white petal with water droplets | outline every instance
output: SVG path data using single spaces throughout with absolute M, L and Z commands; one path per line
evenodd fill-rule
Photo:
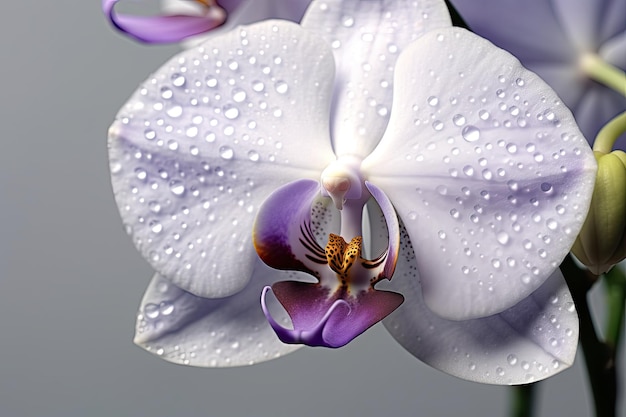
M 153 278 L 142 300 L 138 316 L 136 328 L 135 343 L 152 353 L 168 361 L 192 366 L 207 367 L 222 367 L 248 365 L 274 359 L 294 351 L 301 346 L 283 344 L 277 337 L 265 318 L 260 305 L 260 298 L 263 287 L 280 279 L 295 279 L 289 273 L 271 269 L 258 261 L 251 282 L 240 292 L 227 298 L 209 299 L 195 296 L 181 289 L 157 274 Z M 290 322 L 286 313 L 271 297 L 268 302 L 274 304 L 273 318 L 286 325 Z
M 289 181 L 301 178 L 319 179 L 319 170 L 334 159 L 328 135 L 328 118 L 334 70 L 333 54 L 327 44 L 291 22 L 267 21 L 216 37 L 202 46 L 185 51 L 168 62 L 141 86 L 122 109 L 110 130 L 109 143 L 113 189 L 123 220 L 137 247 L 157 271 L 182 288 L 200 296 L 221 297 L 233 294 L 244 286 L 249 279 L 256 256 L 251 241 L 251 228 L 258 207 L 270 192 Z
M 556 270 L 541 287 L 524 300 L 502 313 L 484 318 L 460 321 L 446 320 L 432 313 L 423 301 L 416 260 L 410 243 L 403 228 L 403 242 L 395 276 L 388 287 L 403 294 L 406 301 L 383 322 L 388 331 L 402 346 L 419 359 L 433 367 L 455 376 L 476 382 L 505 385 L 530 383 L 549 377 L 569 367 L 574 361 L 578 338 L 578 319 L 570 293 L 560 271 Z
M 451 320 L 489 316 L 511 307 L 537 289 L 555 269 L 569 250 L 584 220 L 590 201 L 596 166 L 591 150 L 579 131 L 569 110 L 562 105 L 554 92 L 534 74 L 524 69 L 514 57 L 467 31 L 457 28 L 429 33 L 405 50 L 397 64 L 394 104 L 388 130 L 377 149 L 362 164 L 371 182 L 381 187 L 390 198 L 407 228 L 415 249 L 426 303 L 436 313 Z
M 397 58 L 406 45 L 429 30 L 451 26 L 450 17 L 443 1 L 431 0 L 412 1 L 400 0 L 373 0 L 369 1 L 349 0 L 326 0 L 312 2 L 302 21 L 303 27 L 323 37 L 333 47 L 337 68 L 331 126 L 334 149 L 338 156 L 349 154 L 366 156 L 381 138 L 389 119 L 392 101 L 394 67 Z

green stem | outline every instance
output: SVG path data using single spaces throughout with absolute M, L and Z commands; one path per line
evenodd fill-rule
M 512 404 L 510 416 L 513 417 L 531 417 L 533 414 L 536 395 L 536 387 L 537 383 L 533 383 L 531 384 L 512 386 Z
M 621 338 L 624 326 L 624 319 L 626 304 L 626 276 L 619 266 L 615 266 L 604 276 L 607 292 L 606 296 L 608 311 L 609 311 L 606 332 L 606 342 L 613 350 L 617 351 Z
M 626 75 L 623 70 L 612 65 L 597 55 L 592 53 L 589 53 L 582 56 L 580 62 L 580 66 L 586 75 L 592 79 L 599 82 L 616 91 L 620 94 L 626 96 Z
M 562 263 L 561 268 L 570 290 L 579 316 L 580 326 L 580 341 L 585 359 L 588 377 L 594 400 L 595 413 L 597 417 L 616 417 L 617 386 L 615 360 L 615 351 L 608 345 L 600 340 L 596 333 L 587 301 L 587 294 L 596 278 L 591 277 L 584 271 L 577 267 L 569 255 Z
M 607 154 L 611 152 L 615 142 L 626 130 L 626 113 L 625 111 L 611 120 L 601 129 L 596 138 L 593 145 L 593 151 L 602 153 L 603 154 Z

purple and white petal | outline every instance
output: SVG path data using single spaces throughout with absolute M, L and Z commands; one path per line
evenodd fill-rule
M 311 180 L 298 180 L 281 187 L 274 191 L 263 203 L 260 208 L 255 221 L 253 231 L 253 242 L 259 257 L 270 267 L 283 270 L 295 270 L 305 272 L 318 277 L 323 277 L 322 269 L 328 269 L 324 247 L 328 238 L 328 232 L 337 232 L 339 228 L 338 217 L 328 198 L 321 198 L 319 181 Z
M 231 30 L 240 25 L 246 25 L 269 19 L 282 19 L 299 22 L 311 0 L 219 0 L 218 3 L 227 13 L 225 23 L 219 27 L 207 33 L 187 39 L 183 44 L 188 47 L 197 45 L 211 36 Z M 200 8 L 194 3 L 187 0 L 163 0 L 162 4 L 165 11 L 172 13 L 197 14 L 201 12 Z
M 136 328 L 135 343 L 150 352 L 168 361 L 186 365 L 204 367 L 223 367 L 249 365 L 280 357 L 296 350 L 300 346 L 283 344 L 277 337 L 265 318 L 258 299 L 264 286 L 280 279 L 293 278 L 291 273 L 273 270 L 257 261 L 252 279 L 248 285 L 239 293 L 225 298 L 209 299 L 196 296 L 178 287 L 158 274 L 154 276 L 141 302 Z M 275 300 L 268 300 L 276 319 L 282 323 L 289 324 L 289 319 Z
M 427 307 L 422 297 L 420 280 L 415 267 L 419 265 L 414 255 L 409 239 L 404 239 L 395 278 L 387 287 L 404 294 L 406 302 L 382 322 L 390 333 L 405 349 L 417 358 L 435 368 L 463 379 L 490 384 L 523 384 L 547 378 L 569 367 L 574 361 L 578 337 L 578 319 L 571 296 L 562 275 L 558 269 L 531 295 L 514 306 L 498 314 L 483 318 L 459 321 L 447 320 L 436 315 Z M 407 237 L 404 229 L 402 237 Z
M 393 109 L 388 129 L 381 143 L 362 165 L 370 181 L 386 192 L 406 226 L 415 250 L 426 304 L 436 313 L 446 318 L 459 320 L 493 315 L 513 306 L 539 288 L 566 255 L 581 227 L 588 209 L 594 182 L 596 163 L 590 148 L 578 129 L 570 112 L 547 85 L 533 73 L 525 70 L 513 56 L 465 30 L 454 28 L 429 33 L 408 47 L 398 61 Z
M 290 316 L 293 328 L 287 328 L 278 324 L 265 305 L 268 299 L 273 299 L 267 296 L 270 287 L 265 288 L 262 299 L 263 309 L 270 324 L 280 339 L 284 342 L 290 344 L 305 344 L 309 346 L 320 346 L 334 348 L 344 346 L 369 328 L 383 319 L 400 306 L 404 300 L 403 295 L 393 292 L 372 289 L 361 291 L 357 294 L 349 295 L 339 291 L 332 292 L 329 288 L 317 283 L 310 283 L 291 281 L 281 281 L 271 286 L 272 291 Z
M 403 0 L 325 0 L 312 2 L 302 22 L 303 27 L 322 37 L 333 47 L 337 68 L 331 125 L 333 146 L 338 157 L 345 155 L 357 155 L 363 157 L 370 153 L 382 136 L 388 121 L 391 108 L 393 85 L 393 71 L 397 57 L 407 44 L 429 30 L 451 26 L 450 18 L 444 2 L 436 0 L 413 1 Z
M 202 46 L 185 51 L 169 61 L 143 84 L 120 111 L 109 132 L 109 149 L 113 189 L 123 220 L 137 247 L 157 271 L 178 286 L 198 296 L 221 297 L 231 295 L 243 288 L 249 280 L 256 258 L 250 232 L 258 207 L 272 191 L 281 185 L 300 178 L 319 179 L 319 169 L 334 159 L 328 135 L 328 120 L 334 70 L 333 54 L 327 44 L 295 24 L 285 21 L 268 21 L 225 34 Z
M 577 53 L 560 24 L 550 1 L 542 0 L 528 0 L 524 1 L 510 0 L 481 0 L 479 8 L 474 0 L 450 0 L 464 19 L 472 31 L 490 40 L 498 46 L 512 53 L 528 66 L 534 62 L 576 62 Z
M 196 3 L 199 9 L 199 13 L 193 14 L 179 14 L 160 16 L 137 16 L 114 13 L 114 6 L 120 0 L 102 0 L 102 7 L 105 14 L 113 25 L 121 31 L 140 41 L 148 43 L 166 43 L 177 42 L 188 37 L 207 32 L 223 24 L 226 18 L 224 10 L 216 6 L 209 7 Z

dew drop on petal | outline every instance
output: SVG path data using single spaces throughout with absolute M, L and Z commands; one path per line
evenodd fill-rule
M 284 81 L 280 80 L 275 83 L 275 87 L 276 91 L 280 94 L 285 94 L 288 90 L 288 84 Z
M 220 157 L 226 160 L 231 160 L 234 156 L 234 152 L 232 148 L 228 146 L 221 146 L 219 149 L 219 153 Z
M 179 196 L 183 195 L 185 191 L 185 187 L 184 187 L 183 183 L 177 180 L 173 180 L 175 181 L 171 181 L 169 185 L 170 189 L 170 190 L 174 195 Z
M 439 102 L 439 99 L 435 96 L 432 96 L 428 97 L 427 101 L 430 106 L 437 106 Z
M 480 137 L 480 131 L 477 127 L 470 125 L 468 125 L 464 127 L 462 131 L 462 135 L 465 140 L 469 142 L 473 142 L 477 141 Z

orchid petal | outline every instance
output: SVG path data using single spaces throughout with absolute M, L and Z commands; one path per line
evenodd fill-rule
M 417 358 L 435 368 L 461 378 L 482 383 L 499 384 L 523 384 L 547 378 L 567 368 L 573 363 L 576 351 L 578 335 L 578 320 L 572 299 L 562 275 L 558 269 L 531 295 L 514 306 L 496 315 L 471 320 L 455 321 L 446 320 L 432 313 L 422 298 L 422 284 L 415 271 L 417 263 L 410 243 L 403 228 L 403 244 L 395 278 L 388 287 L 404 294 L 406 302 L 382 322 L 390 333 L 405 349 Z
M 143 42 L 152 43 L 164 43 L 177 42 L 187 37 L 206 32 L 219 26 L 225 21 L 226 17 L 224 10 L 217 6 L 203 6 L 201 15 L 179 15 L 157 16 L 152 17 L 117 14 L 113 11 L 115 4 L 120 0 L 102 0 L 102 7 L 105 14 L 113 25 L 121 31 Z
M 599 28 L 600 32 L 599 44 L 603 45 L 612 38 L 622 35 L 626 32 L 626 19 L 623 18 L 626 16 L 626 3 L 622 0 L 603 0 L 596 3 L 597 7 L 602 9 L 603 14 Z
M 223 25 L 209 32 L 185 40 L 185 46 L 194 46 L 205 40 L 209 37 L 224 32 L 229 31 L 240 25 L 245 25 L 268 19 L 282 19 L 299 22 L 311 0 L 219 0 L 219 4 L 227 13 L 226 21 Z M 163 9 L 167 12 L 171 13 L 198 14 L 197 6 L 188 0 L 163 0 Z
M 454 28 L 426 34 L 407 48 L 399 60 L 396 70 L 396 86 L 392 117 L 387 131 L 379 146 L 361 165 L 371 182 L 385 190 L 405 224 L 415 249 L 426 303 L 436 313 L 448 319 L 466 319 L 488 316 L 508 309 L 535 291 L 551 274 L 570 249 L 587 213 L 594 183 L 596 163 L 587 143 L 580 133 L 571 114 L 547 85 L 533 73 L 525 70 L 515 58 L 484 40 L 462 29 Z
M 584 131 L 588 139 L 592 144 L 595 139 L 596 133 L 609 121 L 622 112 L 626 110 L 626 101 L 622 95 L 608 88 L 594 88 L 590 86 L 585 93 L 573 111 L 575 111 L 577 123 L 584 127 Z
M 196 296 L 179 288 L 158 274 L 154 276 L 142 300 L 137 322 L 135 343 L 152 353 L 168 361 L 192 366 L 209 367 L 222 367 L 248 365 L 273 359 L 295 351 L 299 346 L 285 345 L 278 339 L 266 320 L 258 301 L 264 285 L 269 284 L 278 279 L 284 279 L 291 274 L 273 270 L 257 261 L 251 282 L 240 292 L 230 297 L 215 299 L 209 299 Z M 288 323 L 289 319 L 275 301 L 270 301 L 277 320 Z
M 383 216 L 385 227 L 386 225 L 388 243 L 386 248 L 387 256 L 383 270 L 383 274 L 387 279 L 391 279 L 394 273 L 398 257 L 400 245 L 400 225 L 395 211 L 391 202 L 381 189 L 370 183 L 366 182 L 366 186 L 379 207 Z
M 393 81 L 393 70 L 398 55 L 406 45 L 429 30 L 451 26 L 450 18 L 444 2 L 436 0 L 413 1 L 381 0 L 364 1 L 354 0 L 326 0 L 312 2 L 303 19 L 302 26 L 324 38 L 334 49 L 337 73 L 331 125 L 333 146 L 338 157 L 349 154 L 363 157 L 370 153 L 382 136 L 389 119 L 392 99 Z
M 468 24 L 471 30 L 490 40 L 500 47 L 511 52 L 528 66 L 531 62 L 540 61 L 575 62 L 577 55 L 558 21 L 550 1 L 540 0 L 482 0 L 478 8 L 475 0 L 450 0 L 454 6 Z
M 320 243 L 324 244 L 328 236 L 320 233 L 319 226 L 326 225 L 322 230 L 326 231 L 328 223 L 335 225 L 338 231 L 338 216 L 333 216 L 333 210 L 329 198 L 320 198 L 320 188 L 319 181 L 309 180 L 299 180 L 288 184 L 276 190 L 265 200 L 258 213 L 253 230 L 253 240 L 259 257 L 269 266 L 277 269 L 302 271 L 317 276 L 323 275 L 315 273 L 321 268 L 327 268 L 327 262 L 324 250 Z M 312 224 L 312 217 L 315 217 L 315 224 Z
M 250 233 L 258 207 L 273 190 L 285 183 L 300 178 L 319 178 L 319 169 L 334 159 L 328 136 L 328 118 L 334 70 L 332 53 L 327 45 L 295 24 L 284 21 L 267 21 L 213 38 L 213 42 L 181 53 L 168 62 L 140 87 L 120 112 L 110 130 L 109 145 L 113 188 L 122 217 L 138 248 L 156 270 L 181 288 L 198 296 L 221 297 L 231 295 L 244 287 L 249 279 L 256 259 Z M 302 143 L 309 147 L 304 153 Z
M 610 1 L 603 0 L 587 1 L 577 1 L 574 6 L 572 0 L 552 0 L 551 3 L 555 14 L 561 26 L 573 44 L 577 47 L 580 52 L 593 52 L 602 40 L 601 38 L 604 14 L 606 7 Z
M 287 311 L 293 323 L 293 330 L 278 325 L 264 307 L 268 320 L 281 340 L 286 343 L 302 343 L 312 346 L 321 346 L 335 348 L 343 346 L 394 311 L 404 300 L 403 296 L 397 293 L 372 289 L 359 292 L 355 295 L 347 295 L 338 290 L 333 293 L 326 287 L 316 283 L 309 283 L 293 281 L 282 281 L 274 284 L 271 288 L 280 302 Z M 263 304 L 265 302 L 267 287 L 263 294 Z
M 626 28 L 624 32 L 604 43 L 597 54 L 611 64 L 625 71 L 626 71 Z

